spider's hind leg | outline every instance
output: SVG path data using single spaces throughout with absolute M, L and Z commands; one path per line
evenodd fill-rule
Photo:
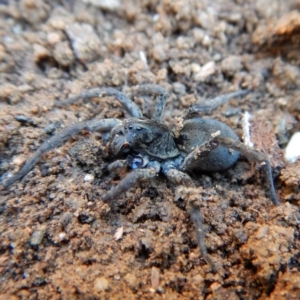
M 220 136 L 216 136 L 204 143 L 199 146 L 186 157 L 181 167 L 182 170 L 191 171 L 197 163 L 198 165 L 205 161 L 209 154 L 215 149 L 220 146 L 223 146 L 229 149 L 235 150 L 239 152 L 249 159 L 250 161 L 254 161 L 262 166 L 265 173 L 266 181 L 268 185 L 271 200 L 275 205 L 279 205 L 280 203 L 277 196 L 272 176 L 272 171 L 270 163 L 266 155 L 260 152 L 249 147 L 237 140 L 231 138 Z
M 190 171 L 194 169 L 195 163 L 200 164 L 206 160 L 208 156 L 211 152 L 213 150 L 218 146 L 217 144 L 213 142 L 213 139 L 210 140 L 198 146 L 188 155 L 187 155 L 182 164 L 181 169 L 185 171 Z
M 226 147 L 237 151 L 244 155 L 248 160 L 253 161 L 261 165 L 265 173 L 266 181 L 268 185 L 270 197 L 274 205 L 278 205 L 281 203 L 280 202 L 277 196 L 272 176 L 272 169 L 269 161 L 266 155 L 261 152 L 258 151 L 247 146 L 239 141 L 224 137 L 220 136 L 218 136 L 213 139 L 213 143 L 217 143 L 214 145 L 221 145 Z

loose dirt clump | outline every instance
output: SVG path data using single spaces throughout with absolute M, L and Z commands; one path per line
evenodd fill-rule
M 291 299 L 299 299 L 300 281 L 299 160 L 294 164 L 283 161 L 282 152 L 292 134 L 300 129 L 299 81 L 299 1 L 207 1 L 203 0 L 177 1 L 116 1 L 36 1 L 22 0 L 17 2 L 3 0 L 0 5 L 0 168 L 1 180 L 15 173 L 42 142 L 70 124 L 93 118 L 125 118 L 125 113 L 115 99 L 107 97 L 58 108 L 54 102 L 94 87 L 114 87 L 128 93 L 132 85 L 155 83 L 169 90 L 164 120 L 172 128 L 179 124 L 182 111 L 195 102 L 240 89 L 249 89 L 253 92 L 246 97 L 233 100 L 208 116 L 229 124 L 242 139 L 244 112 L 250 112 L 255 145 L 269 155 L 274 169 L 275 182 L 281 205 L 275 208 L 266 194 L 265 177 L 242 157 L 232 169 L 218 173 L 193 175 L 204 221 L 205 241 L 209 255 L 217 267 L 215 273 L 199 254 L 194 226 L 189 213 L 189 204 L 181 197 L 176 197 L 176 188 L 160 177 L 132 188 L 109 205 L 101 200 L 101 196 L 121 179 L 129 170 L 113 174 L 107 171 L 107 164 L 112 161 L 104 144 L 104 137 L 97 133 L 85 132 L 46 154 L 26 177 L 6 189 L 0 185 L 0 294 L 3 299 Z M 135 101 L 147 116 L 151 110 L 152 98 L 136 96 Z

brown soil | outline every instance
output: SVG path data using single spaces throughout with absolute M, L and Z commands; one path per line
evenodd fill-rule
M 201 207 L 204 218 L 208 253 L 219 269 L 215 274 L 201 257 L 196 243 L 195 232 L 184 201 L 175 197 L 177 189 L 161 177 L 131 189 L 110 206 L 101 201 L 101 195 L 129 171 L 113 176 L 102 170 L 112 159 L 104 155 L 100 135 L 86 132 L 45 155 L 24 179 L 1 191 L 0 246 L 1 299 L 280 299 L 300 299 L 299 160 L 295 165 L 283 163 L 281 153 L 292 133 L 300 129 L 299 14 L 299 1 L 250 0 L 246 1 L 162 0 L 121 1 L 85 0 L 62 1 L 22 0 L 16 1 L 0 1 L 0 154 L 2 179 L 17 171 L 26 159 L 51 135 L 72 123 L 97 117 L 126 117 L 118 102 L 111 98 L 83 102 L 63 108 L 54 107 L 54 102 L 93 87 L 110 86 L 129 92 L 132 85 L 154 83 L 164 86 L 170 93 L 164 120 L 170 127 L 190 103 L 242 88 L 253 89 L 253 94 L 232 101 L 211 115 L 228 124 L 242 137 L 242 115 L 247 110 L 252 116 L 253 134 L 256 145 L 268 154 L 274 168 L 276 187 L 282 204 L 276 207 L 269 201 L 263 176 L 242 157 L 233 169 L 225 172 L 193 176 L 202 200 Z M 147 115 L 149 98 L 134 99 Z M 87 173 L 96 177 L 93 182 L 83 181 Z

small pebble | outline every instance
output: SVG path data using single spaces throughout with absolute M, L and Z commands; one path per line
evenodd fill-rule
M 73 23 L 66 26 L 66 33 L 70 41 L 73 50 L 76 57 L 80 60 L 84 62 L 89 62 L 94 60 L 100 55 L 101 41 L 99 37 L 94 29 L 90 24 L 82 23 Z
M 67 235 L 65 234 L 67 233 L 62 232 L 60 233 L 59 233 L 58 237 L 59 241 L 61 241 L 65 240 Z
M 200 65 L 196 63 L 192 63 L 191 65 L 191 69 L 193 73 L 197 73 L 200 72 L 201 68 L 201 66 Z
M 45 232 L 44 230 L 38 230 L 34 232 L 31 237 L 30 241 L 30 245 L 35 246 L 39 245 L 41 243 L 44 236 Z
M 119 0 L 83 0 L 83 2 L 93 5 L 93 6 L 112 11 L 114 11 L 120 8 L 121 6 L 121 1 Z
M 241 57 L 240 56 L 236 56 L 232 55 L 230 56 L 225 58 L 221 63 L 221 68 L 223 73 L 228 76 L 233 76 L 241 70 L 243 66 L 241 61 Z
M 43 46 L 38 44 L 34 44 L 33 47 L 33 57 L 35 62 L 37 63 L 49 57 L 51 57 L 51 54 L 49 50 Z
M 27 93 L 34 90 L 35 89 L 31 86 L 27 84 L 23 84 L 19 86 L 17 87 L 19 88 L 17 88 L 20 93 Z
M 211 38 L 207 35 L 205 35 L 202 41 L 202 45 L 207 47 L 211 45 Z
M 158 288 L 160 281 L 159 279 L 160 275 L 159 269 L 155 267 L 152 267 L 151 272 L 151 284 L 154 289 Z
M 230 117 L 241 113 L 241 108 L 233 107 L 227 107 L 229 108 L 225 110 L 222 114 L 226 117 Z
M 55 124 L 51 123 L 45 127 L 44 130 L 45 132 L 49 134 L 54 132 L 56 129 L 56 128 Z
M 251 143 L 250 129 L 251 125 L 250 122 L 251 116 L 247 110 L 244 114 L 243 119 L 243 132 L 244 144 L 250 147 L 252 147 L 254 146 L 252 142 Z
M 286 160 L 287 161 L 291 163 L 295 163 L 300 156 L 300 132 L 297 132 L 293 134 L 285 150 L 284 156 Z
M 120 240 L 122 238 L 123 234 L 123 227 L 119 227 L 116 232 L 114 236 L 115 241 L 116 240 Z
M 211 284 L 210 287 L 212 291 L 214 291 L 218 290 L 221 286 L 219 283 L 215 282 Z
M 107 290 L 109 286 L 109 283 L 107 279 L 103 277 L 100 277 L 95 279 L 94 286 L 96 291 L 101 292 Z
M 138 284 L 137 277 L 134 275 L 129 273 L 125 275 L 124 279 L 125 281 L 131 289 L 136 290 L 138 286 Z
M 186 93 L 186 86 L 183 84 L 179 82 L 175 82 L 174 84 L 173 82 L 173 90 L 176 94 L 183 95 Z
M 216 65 L 214 61 L 210 61 L 201 67 L 200 71 L 195 74 L 194 79 L 199 82 L 203 81 L 208 77 L 212 75 L 216 72 Z
M 30 110 L 31 113 L 33 114 L 37 114 L 39 111 L 39 107 L 37 106 L 33 106 Z
M 84 178 L 84 181 L 87 182 L 93 182 L 94 180 L 94 175 L 92 174 L 86 174 Z
M 61 41 L 61 35 L 59 33 L 55 32 L 50 32 L 47 36 L 47 41 L 52 45 L 54 45 L 60 41 Z
M 30 118 L 23 115 L 18 115 L 14 117 L 16 118 L 15 119 L 19 122 L 23 124 L 29 124 L 35 126 L 36 126 L 35 122 Z
M 64 213 L 60 220 L 60 224 L 64 227 L 65 227 L 71 222 L 72 218 L 72 217 L 71 213 L 67 212 L 65 213 Z
M 15 156 L 13 159 L 12 164 L 13 162 L 13 165 L 21 166 L 24 162 L 26 159 L 23 155 L 18 155 L 20 156 Z

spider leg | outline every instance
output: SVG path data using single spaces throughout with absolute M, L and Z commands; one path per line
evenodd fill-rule
M 208 156 L 212 150 L 214 150 L 218 145 L 212 141 L 214 140 L 212 139 L 210 139 L 210 140 L 200 145 L 193 150 L 190 154 L 186 156 L 181 167 L 182 170 L 186 170 L 188 171 L 192 169 L 196 161 L 199 165 L 200 162 L 205 160 Z
M 10 177 L 3 182 L 3 186 L 7 187 L 12 184 L 19 179 L 25 176 L 34 166 L 38 161 L 43 154 L 61 145 L 70 138 L 85 129 L 86 129 L 92 132 L 98 130 L 102 132 L 108 132 L 114 127 L 120 124 L 122 122 L 117 119 L 112 118 L 110 119 L 105 119 L 86 121 L 75 124 L 70 126 L 66 128 L 43 143 L 37 150 L 26 162 L 19 172 L 11 177 Z
M 200 210 L 198 205 L 195 204 L 190 202 L 190 215 L 195 227 L 196 231 L 196 235 L 197 243 L 203 258 L 206 262 L 212 268 L 213 272 L 216 272 L 216 267 L 215 265 L 209 256 L 207 250 L 205 242 L 205 234 L 203 230 L 203 218 Z
M 165 174 L 169 181 L 173 183 L 175 186 L 182 185 L 188 187 L 193 187 L 195 186 L 190 176 L 185 173 L 180 171 L 176 169 L 169 169 L 169 170 L 165 172 Z
M 119 169 L 121 169 L 127 166 L 128 166 L 127 160 L 117 160 L 112 163 L 108 165 L 108 168 L 109 172 L 113 173 L 114 172 Z
M 142 113 L 136 104 L 123 93 L 116 89 L 112 88 L 95 88 L 81 93 L 73 97 L 69 98 L 65 100 L 56 101 L 55 104 L 57 106 L 64 106 L 75 103 L 81 99 L 88 99 L 92 98 L 110 96 L 114 96 L 120 103 L 128 113 L 129 115 L 133 117 L 141 118 L 143 117 Z
M 106 202 L 109 202 L 117 198 L 138 182 L 142 180 L 146 180 L 150 179 L 154 177 L 158 174 L 158 170 L 155 168 L 147 168 L 145 169 L 138 169 L 134 170 L 126 175 L 118 184 L 118 185 L 112 188 L 107 193 L 102 196 L 102 200 Z
M 212 268 L 213 272 L 216 272 L 216 267 L 211 259 L 208 254 L 205 242 L 205 234 L 203 228 L 203 218 L 199 207 L 201 199 L 198 190 L 193 187 L 186 187 L 180 186 L 176 191 L 176 197 L 179 198 L 179 197 L 187 201 L 187 205 L 190 215 L 195 227 L 196 231 L 196 236 L 198 247 L 203 258 L 210 267 Z
M 149 84 L 145 85 L 141 85 L 137 87 L 135 93 L 138 95 L 142 95 L 142 94 L 146 95 L 150 95 L 154 94 L 156 97 L 155 106 L 153 110 L 152 117 L 152 119 L 157 121 L 161 121 L 162 116 L 166 101 L 168 97 L 168 92 L 162 87 L 158 85 L 152 84 Z
M 274 204 L 275 205 L 279 205 L 280 203 L 277 196 L 273 181 L 272 174 L 272 169 L 269 161 L 266 155 L 261 152 L 258 151 L 247 146 L 239 141 L 224 137 L 220 136 L 216 136 L 218 137 L 213 138 L 212 144 L 216 143 L 215 147 L 216 145 L 222 145 L 228 148 L 233 149 L 240 152 L 242 154 L 247 157 L 248 160 L 254 161 L 262 166 L 263 170 L 264 170 L 267 183 L 268 184 L 269 192 L 271 200 Z
M 248 90 L 242 90 L 238 91 L 222 95 L 219 96 L 215 98 L 196 103 L 190 107 L 185 111 L 183 115 L 183 119 L 188 119 L 192 118 L 195 114 L 202 113 L 207 113 L 212 111 L 218 107 L 219 106 L 226 103 L 227 102 L 231 99 L 237 97 L 246 95 L 250 93 L 252 91 Z

